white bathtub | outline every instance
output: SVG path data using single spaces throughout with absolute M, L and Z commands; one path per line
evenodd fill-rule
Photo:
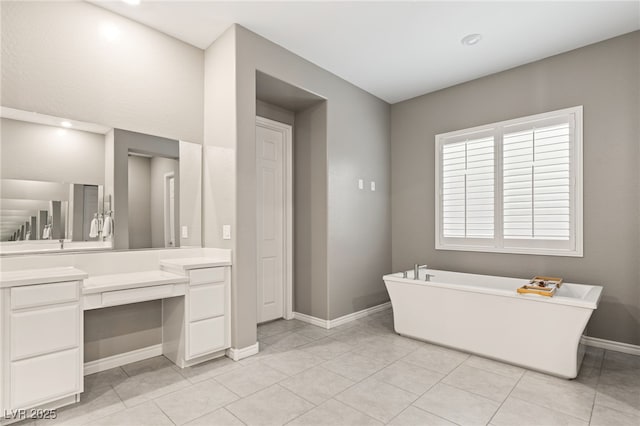
M 603 287 L 564 283 L 553 298 L 529 294 L 523 295 L 517 293 L 516 289 L 529 281 L 521 279 L 460 273 L 428 269 L 420 271 L 419 280 L 403 278 L 403 273 L 390 274 L 383 277 L 392 303 L 395 329 L 399 334 L 495 359 L 569 379 L 577 377 L 584 353 L 580 340 L 586 325 L 601 296 Z M 425 282 L 425 273 L 431 274 L 431 281 Z M 408 271 L 408 277 L 413 278 L 413 271 Z

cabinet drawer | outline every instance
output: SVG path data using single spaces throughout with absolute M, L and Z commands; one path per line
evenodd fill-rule
M 64 351 L 11 363 L 11 409 L 27 408 L 59 398 L 81 392 L 80 380 L 81 368 L 78 348 L 70 350 Z
M 190 284 L 195 285 L 205 283 L 216 283 L 225 281 L 225 267 L 219 267 L 215 268 L 210 268 L 196 269 L 189 271 Z
M 11 309 L 18 309 L 74 301 L 79 299 L 79 284 L 76 280 L 72 282 L 66 282 L 16 287 L 11 288 Z
M 225 311 L 225 284 L 202 284 L 204 285 L 191 286 L 189 290 L 189 321 L 194 321 L 224 315 Z
M 218 317 L 216 318 L 208 319 L 191 323 L 188 325 L 189 329 L 189 338 L 188 349 L 189 358 L 191 358 L 219 350 L 225 349 L 225 317 Z
M 80 322 L 80 309 L 78 304 L 72 305 L 56 306 L 11 314 L 11 359 L 13 360 L 79 346 Z
M 161 285 L 128 289 L 124 290 L 119 290 L 104 292 L 102 295 L 102 306 L 105 307 L 139 302 L 166 298 L 184 294 L 184 290 L 183 286 L 171 284 Z

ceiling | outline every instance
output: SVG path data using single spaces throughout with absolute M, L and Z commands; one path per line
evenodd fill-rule
M 206 48 L 234 22 L 270 40 L 386 101 L 394 103 L 630 32 L 640 29 L 640 1 L 520 1 L 484 2 L 385 1 L 367 2 L 237 1 L 227 2 L 205 1 L 157 1 L 143 0 L 137 7 L 115 0 L 104 1 L 97 0 L 93 3 L 170 35 L 202 49 Z M 465 46 L 460 42 L 464 35 L 481 33 L 482 41 L 474 46 Z

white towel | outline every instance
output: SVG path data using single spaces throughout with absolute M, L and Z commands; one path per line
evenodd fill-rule
M 113 219 L 109 216 L 105 216 L 104 221 L 102 232 L 103 238 L 108 238 L 112 236 L 113 226 Z
M 90 229 L 89 237 L 92 238 L 98 237 L 98 221 L 97 217 L 94 217 L 91 222 Z
M 43 229 L 43 234 L 42 239 L 49 239 L 50 235 L 50 228 L 49 226 L 45 226 L 44 231 Z

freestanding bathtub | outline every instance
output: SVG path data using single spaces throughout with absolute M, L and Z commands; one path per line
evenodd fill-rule
M 597 307 L 603 288 L 598 286 L 575 284 L 563 284 L 553 297 L 516 293 L 517 288 L 529 282 L 525 279 L 520 279 L 452 272 L 428 269 L 420 271 L 419 280 L 413 279 L 414 271 L 407 271 L 408 278 L 403 278 L 403 272 L 383 276 L 392 304 L 396 332 L 402 335 L 457 349 L 569 379 L 577 377 L 584 353 L 584 348 L 580 341 L 586 325 L 592 313 Z M 431 281 L 425 282 L 425 276 L 428 272 Z

